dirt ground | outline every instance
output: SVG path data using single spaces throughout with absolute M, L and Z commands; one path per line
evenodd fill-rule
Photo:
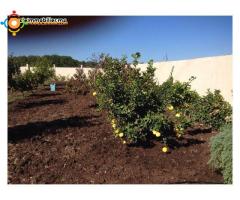
M 97 111 L 94 98 L 89 94 L 76 96 L 65 93 L 63 89 L 59 88 L 57 92 L 51 94 L 46 87 L 25 98 L 9 103 L 8 130 L 8 182 L 11 184 L 33 184 L 37 183 L 60 184 L 96 184 L 100 183 L 117 184 L 125 183 L 130 184 L 159 184 L 202 183 L 210 184 L 213 183 L 223 183 L 222 175 L 210 168 L 207 163 L 209 159 L 209 138 L 217 133 L 199 129 L 190 130 L 185 136 L 183 140 L 179 143 L 174 144 L 170 153 L 165 154 L 160 151 L 162 146 L 157 140 L 142 146 L 130 146 L 122 144 L 118 139 L 113 136 L 111 126 L 105 113 Z

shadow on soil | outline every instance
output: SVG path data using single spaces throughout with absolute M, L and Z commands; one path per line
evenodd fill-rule
M 191 146 L 205 143 L 205 141 L 202 141 L 197 139 L 189 138 L 185 138 L 179 141 L 176 141 L 178 140 L 171 138 L 173 139 L 169 139 L 168 142 L 168 146 L 173 149 L 176 148 L 185 147 L 189 147 Z
M 202 133 L 211 133 L 212 132 L 212 128 L 210 127 L 208 128 L 196 128 L 190 129 L 186 132 L 188 132 L 188 134 L 192 135 L 196 135 Z
M 140 147 L 146 149 L 153 148 L 155 145 L 152 141 L 148 140 L 150 141 L 145 141 L 144 143 L 144 141 L 133 144 L 128 144 L 129 147 Z
M 98 118 L 100 116 L 84 116 L 82 117 L 76 116 L 72 117 L 60 119 L 59 119 L 51 121 L 45 121 L 29 123 L 25 125 L 18 125 L 13 127 L 9 127 L 8 130 L 8 142 L 12 142 L 15 143 L 19 141 L 20 140 L 27 139 L 42 135 L 43 133 L 46 134 L 54 134 L 59 129 L 64 129 L 70 127 L 87 127 L 92 126 L 99 125 L 99 122 L 96 122 L 94 119 Z
M 66 100 L 60 99 L 52 99 L 54 100 L 49 100 L 35 101 L 27 102 L 19 103 L 17 106 L 17 108 L 26 109 L 30 108 L 39 107 L 47 105 L 51 105 L 52 104 L 57 105 L 61 104 L 59 105 L 66 103 Z
M 172 149 L 184 147 L 188 147 L 191 146 L 205 143 L 205 141 L 197 140 L 199 139 L 187 138 L 183 138 L 179 140 L 177 140 L 174 138 L 169 138 L 168 141 L 168 146 Z M 127 146 L 132 147 L 140 147 L 145 149 L 152 148 L 155 146 L 154 139 L 153 137 L 150 137 L 149 140 L 140 142 L 134 144 L 130 144 Z
M 45 93 L 39 94 L 35 93 L 37 94 L 33 93 L 35 94 L 31 94 L 31 97 L 36 97 L 41 98 L 53 96 L 58 96 L 62 94 L 58 93 Z

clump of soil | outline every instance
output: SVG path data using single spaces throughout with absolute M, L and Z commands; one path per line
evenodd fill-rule
M 209 159 L 209 138 L 217 133 L 201 129 L 191 130 L 179 143 L 173 141 L 171 146 L 172 150 L 168 155 L 161 152 L 162 145 L 157 141 L 153 141 L 148 144 L 136 146 L 130 146 L 122 144 L 118 139 L 113 136 L 111 126 L 107 119 L 106 113 L 97 111 L 95 99 L 90 94 L 84 95 L 72 95 L 65 93 L 63 89 L 59 88 L 57 92 L 52 93 L 45 89 L 40 90 L 24 99 L 17 100 L 9 105 L 8 126 L 8 182 L 14 184 L 22 183 L 26 184 L 35 183 L 82 183 L 86 184 L 91 183 L 110 183 L 114 184 L 125 183 L 179 184 L 180 183 L 223 183 L 223 176 L 210 168 L 207 163 Z

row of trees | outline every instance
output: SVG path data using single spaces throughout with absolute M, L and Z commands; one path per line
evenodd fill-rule
M 10 55 L 9 58 L 10 59 L 14 60 L 15 65 L 19 66 L 24 66 L 27 64 L 31 65 L 29 66 L 34 66 L 38 63 L 43 59 L 47 60 L 51 65 L 55 64 L 58 67 L 76 67 L 81 65 L 91 67 L 95 67 L 96 63 L 94 60 L 86 61 L 81 61 L 74 59 L 70 56 L 51 55 L 37 56 L 32 55 L 28 56 L 16 56 Z

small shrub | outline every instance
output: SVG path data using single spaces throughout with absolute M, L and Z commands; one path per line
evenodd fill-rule
M 194 104 L 193 105 L 192 115 L 194 120 L 205 124 L 210 126 L 216 129 L 218 129 L 226 123 L 230 123 L 231 122 L 232 108 L 230 104 L 224 100 L 219 90 L 214 90 L 216 91 L 212 92 L 208 90 L 207 94 L 201 98 Z
M 66 82 L 67 81 L 67 77 L 66 76 L 58 75 L 54 77 L 54 81 L 57 82 Z
M 83 83 L 86 82 L 86 78 L 87 79 L 85 74 L 83 70 L 84 69 L 78 68 L 76 69 L 76 73 L 73 75 L 74 79 L 78 81 Z
M 21 74 L 17 74 L 14 76 L 13 77 L 12 81 L 12 86 L 14 89 L 22 92 L 27 91 L 31 91 L 37 88 L 38 84 L 38 80 L 35 74 L 30 70 L 26 70 L 25 72 Z
M 227 124 L 222 127 L 219 134 L 211 138 L 210 143 L 211 156 L 210 157 L 209 164 L 223 173 L 224 181 L 226 183 L 231 184 L 232 182 L 232 128 L 231 124 Z
M 55 72 L 53 68 L 44 60 L 39 60 L 39 61 L 31 70 L 29 69 L 27 70 L 23 73 L 17 73 L 14 75 L 12 75 L 11 84 L 12 88 L 16 90 L 18 90 L 22 92 L 36 89 L 38 86 L 44 84 L 44 82 L 48 80 L 54 76 Z
M 74 75 L 66 84 L 66 91 L 70 93 L 76 94 L 76 95 L 80 94 L 84 94 L 85 96 L 89 90 L 87 82 L 87 79 L 85 74 L 83 70 L 84 69 L 76 69 L 76 73 Z
M 47 58 L 40 58 L 37 62 L 33 68 L 33 70 L 32 70 L 36 77 L 37 81 L 39 85 L 44 84 L 44 82 L 54 77 L 55 75 L 55 71 L 53 67 L 54 66 L 50 64 Z

